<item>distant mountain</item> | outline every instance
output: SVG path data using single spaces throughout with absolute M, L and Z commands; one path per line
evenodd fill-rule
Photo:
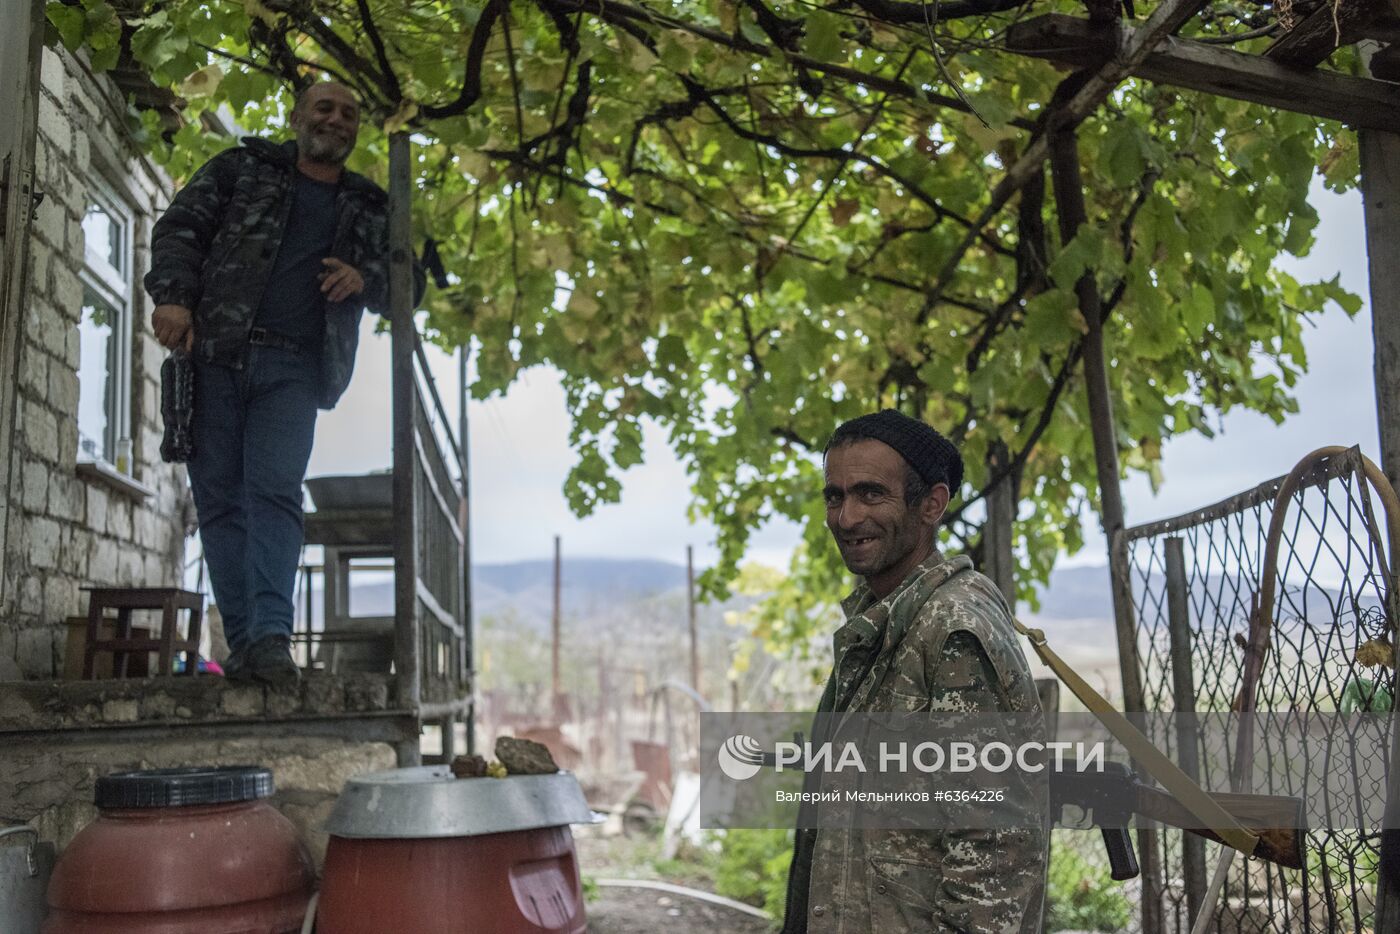
M 1023 606 L 1020 611 L 1040 619 L 1071 620 L 1112 619 L 1113 613 L 1109 573 L 1106 566 L 1060 568 L 1052 572 L 1049 586 L 1039 589 L 1041 607 L 1033 613 Z M 1317 619 L 1325 616 L 1354 614 L 1357 608 L 1345 605 L 1340 591 L 1335 587 L 1310 584 L 1306 586 L 1291 581 L 1285 583 L 1280 594 L 1282 615 Z M 1214 574 L 1192 584 L 1192 611 L 1202 605 L 1202 591 L 1210 593 L 1209 605 L 1228 603 L 1234 590 L 1240 590 L 1235 609 L 1242 614 L 1246 613 L 1249 595 L 1249 587 L 1226 575 Z M 1380 604 L 1373 587 L 1364 587 L 1358 579 L 1354 585 L 1361 588 L 1358 605 L 1364 610 L 1375 610 Z M 1162 575 L 1155 573 L 1148 575 L 1147 584 L 1154 593 L 1161 593 L 1165 587 Z M 1135 587 L 1142 587 L 1141 578 L 1134 574 Z
M 561 560 L 562 589 L 565 593 L 605 595 L 611 598 L 631 598 L 651 596 L 685 586 L 686 570 L 684 566 L 656 560 L 585 558 L 565 558 Z M 553 560 L 538 560 L 500 564 L 477 564 L 474 568 L 474 580 L 477 585 L 486 584 L 510 595 L 552 585 Z
M 683 600 L 686 577 L 686 567 L 664 561 L 565 557 L 561 563 L 562 579 L 561 603 L 567 616 L 592 615 L 610 606 L 651 601 L 670 595 Z M 552 614 L 552 560 L 539 560 L 474 566 L 473 593 L 477 618 L 509 611 L 527 623 L 546 623 Z M 1106 567 L 1075 567 L 1053 571 L 1050 585 L 1041 591 L 1041 609 L 1030 615 L 1041 620 L 1112 620 L 1112 604 Z M 355 613 L 362 615 L 387 615 L 392 613 L 393 587 L 388 579 L 355 584 L 350 595 Z M 313 598 L 319 611 L 319 591 Z
M 1041 606 L 1034 614 L 1037 618 L 1070 619 L 1112 618 L 1112 603 L 1109 572 L 1106 566 L 1082 566 L 1054 569 L 1048 585 L 1037 588 Z M 1027 607 L 1020 607 L 1020 612 L 1027 612 Z
M 607 613 L 610 607 L 640 607 L 669 600 L 683 608 L 679 618 L 682 623 L 687 568 L 673 563 L 643 559 L 565 558 L 561 561 L 561 605 L 566 619 L 585 618 Z M 496 564 L 476 564 L 473 569 L 473 600 L 476 619 L 508 613 L 529 627 L 539 629 L 547 625 L 553 613 L 553 560 L 537 560 Z M 393 584 L 386 574 L 365 575 L 350 588 L 351 611 L 359 616 L 391 615 L 393 611 Z M 313 616 L 320 616 L 321 595 L 318 585 L 312 596 Z M 715 608 L 702 606 L 700 614 L 702 625 Z
M 684 626 L 685 566 L 664 561 L 565 557 L 562 563 L 563 584 L 561 602 L 566 620 L 603 620 L 623 614 L 638 614 Z M 1054 570 L 1049 585 L 1039 590 L 1040 608 L 1033 613 L 1028 606 L 1018 607 L 1019 615 L 1029 623 L 1042 627 L 1052 639 L 1076 644 L 1086 651 L 1116 652 L 1109 575 L 1105 566 L 1082 566 Z M 475 565 L 472 584 L 476 619 L 508 615 L 527 628 L 544 632 L 553 613 L 552 560 Z M 350 589 L 352 609 L 356 615 L 392 615 L 393 587 L 386 574 L 367 578 Z M 1288 590 L 1290 615 L 1324 616 L 1339 602 L 1336 590 L 1314 587 Z M 701 627 L 722 626 L 723 611 L 752 603 L 741 597 L 722 606 L 703 605 L 698 609 Z M 1206 582 L 1213 593 L 1224 593 L 1226 581 L 1217 575 Z M 320 586 L 312 593 L 313 615 L 320 616 Z M 1160 576 L 1154 575 L 1148 580 L 1154 591 L 1162 587 Z M 1362 607 L 1374 606 L 1374 599 L 1363 598 Z
M 672 592 L 684 593 L 687 574 L 683 565 L 655 560 L 564 558 L 561 563 L 564 602 L 598 599 L 624 601 L 649 598 Z M 1112 619 L 1112 603 L 1107 566 L 1083 566 L 1054 570 L 1049 585 L 1040 589 L 1041 608 L 1035 615 L 1039 618 L 1070 619 Z M 474 584 L 480 606 L 519 597 L 532 604 L 540 595 L 552 601 L 552 560 L 479 565 L 474 568 Z

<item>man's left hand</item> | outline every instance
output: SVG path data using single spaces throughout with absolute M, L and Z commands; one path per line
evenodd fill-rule
M 326 269 L 321 275 L 321 291 L 328 301 L 338 302 L 359 294 L 363 291 L 365 283 L 360 273 L 353 267 L 335 258 L 328 257 L 322 260 Z

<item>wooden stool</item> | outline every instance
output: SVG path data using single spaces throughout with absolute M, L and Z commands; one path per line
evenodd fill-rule
M 169 674 L 177 650 L 185 653 L 185 674 L 193 676 L 197 670 L 203 606 L 203 595 L 176 588 L 85 588 L 89 593 L 83 679 L 93 679 L 95 657 L 99 651 L 112 651 L 114 676 L 126 678 L 129 653 L 159 651 L 157 674 Z M 160 633 L 157 638 L 137 638 L 132 636 L 132 610 L 162 610 Z M 116 609 L 117 617 L 114 638 L 100 639 L 99 626 L 106 608 Z M 186 638 L 177 639 L 177 614 L 182 608 L 190 611 Z

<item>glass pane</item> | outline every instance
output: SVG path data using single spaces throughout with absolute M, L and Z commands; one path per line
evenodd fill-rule
M 123 230 L 120 219 L 114 216 L 98 203 L 91 203 L 83 220 L 83 229 L 85 237 L 85 249 L 89 257 L 97 259 L 114 269 L 119 273 L 124 273 L 124 255 Z
M 115 329 L 118 311 L 89 288 L 85 293 L 80 326 L 80 360 L 79 369 L 80 393 L 78 420 L 80 450 L 82 458 L 114 462 L 115 456 L 110 428 L 115 420 L 115 385 L 112 376 L 112 357 L 115 346 Z
M 351 558 L 349 562 L 348 613 L 349 617 L 373 617 L 392 616 L 394 612 L 392 558 Z

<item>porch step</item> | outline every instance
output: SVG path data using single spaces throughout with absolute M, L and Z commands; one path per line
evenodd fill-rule
M 330 674 L 307 671 L 297 688 L 276 690 L 258 685 L 229 682 L 219 676 L 163 677 L 93 681 L 14 681 L 0 683 L 0 735 L 44 731 L 85 731 L 93 729 L 228 724 L 257 721 L 288 721 L 330 719 L 356 719 L 356 715 L 381 716 L 396 714 L 390 707 L 394 684 L 393 675 L 362 673 Z

